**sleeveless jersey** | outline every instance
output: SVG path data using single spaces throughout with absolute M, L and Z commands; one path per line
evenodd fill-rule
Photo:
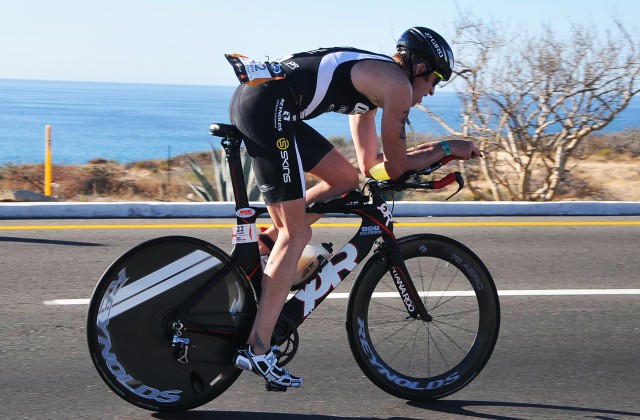
M 306 120 L 314 118 L 321 114 L 328 112 L 336 112 L 346 114 L 364 113 L 377 107 L 371 101 L 355 89 L 351 80 L 350 72 L 353 65 L 362 60 L 377 60 L 395 63 L 393 59 L 387 56 L 353 48 L 341 48 L 325 48 L 294 54 L 277 60 L 286 73 L 286 79 L 275 83 L 287 83 L 295 95 L 300 110 L 299 118 Z

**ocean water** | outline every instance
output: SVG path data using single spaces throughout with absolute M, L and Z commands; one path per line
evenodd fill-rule
M 0 80 L 0 164 L 40 163 L 44 161 L 44 127 L 49 123 L 52 127 L 53 164 L 83 164 L 94 158 L 103 158 L 124 163 L 148 159 L 162 158 L 209 149 L 211 144 L 217 146 L 220 140 L 207 134 L 211 122 L 228 122 L 228 104 L 235 88 L 228 86 L 194 86 L 8 80 Z M 340 136 L 350 140 L 348 117 L 330 112 L 308 122 L 327 137 Z M 457 98 L 454 93 L 440 92 L 426 100 L 431 108 L 446 121 L 455 125 L 459 114 Z M 640 101 L 634 101 L 605 131 L 613 132 L 640 125 Z M 413 109 L 410 118 L 416 131 L 439 135 L 445 132 L 422 111 Z

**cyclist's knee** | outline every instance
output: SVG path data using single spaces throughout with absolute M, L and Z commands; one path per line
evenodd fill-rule
M 293 226 L 288 226 L 278 231 L 278 240 L 286 241 L 289 243 L 297 243 L 303 246 L 307 244 L 311 239 L 312 235 L 312 231 L 311 227 L 307 224 L 305 219 L 304 223 L 298 223 Z
M 312 228 L 305 222 L 305 223 L 301 232 L 301 242 L 302 242 L 306 245 L 311 240 L 312 236 Z
M 340 172 L 340 176 L 336 177 L 332 180 L 329 180 L 328 183 L 331 189 L 337 194 L 343 194 L 347 192 L 351 191 L 357 188 L 360 181 L 358 173 L 356 169 L 351 166 L 348 170 L 344 170 Z
M 345 180 L 345 190 L 342 192 L 347 192 L 358 188 L 360 181 L 358 173 L 358 171 L 354 169 L 353 171 L 349 171 L 348 176 Z

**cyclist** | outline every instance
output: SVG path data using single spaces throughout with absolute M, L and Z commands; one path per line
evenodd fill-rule
M 290 55 L 274 62 L 285 72 L 285 77 L 255 86 L 241 84 L 235 92 L 230 108 L 230 120 L 247 137 L 246 148 L 252 159 L 258 183 L 273 222 L 272 228 L 267 233 L 273 242 L 262 282 L 262 294 L 254 324 L 246 345 L 239 349 L 234 358 L 236 366 L 257 373 L 267 381 L 267 389 L 281 390 L 302 385 L 302 379 L 279 367 L 274 349 L 270 348 L 271 336 L 294 279 L 298 261 L 311 236 L 311 219 L 306 216 L 305 207 L 313 202 L 336 197 L 357 187 L 360 181 L 356 169 L 320 134 L 304 122 L 326 112 L 349 114 L 349 122 L 359 167 L 364 175 L 378 179 L 394 179 L 411 170 L 420 170 L 448 155 L 467 160 L 479 157 L 480 153 L 473 143 L 461 140 L 437 142 L 421 145 L 417 150 L 407 151 L 405 126 L 411 107 L 421 102 L 423 97 L 433 95 L 437 84 L 450 79 L 454 62 L 453 52 L 445 39 L 432 30 L 424 27 L 413 27 L 403 33 L 397 43 L 397 53 L 392 57 L 352 48 L 326 48 Z M 379 152 L 375 120 L 378 107 L 382 109 L 381 132 L 383 154 Z M 304 176 L 306 171 L 323 181 L 306 191 Z

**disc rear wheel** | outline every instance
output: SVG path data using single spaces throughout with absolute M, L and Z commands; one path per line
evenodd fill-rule
M 245 340 L 255 317 L 256 307 L 253 291 L 241 269 L 231 265 L 230 257 L 220 249 L 206 242 L 186 237 L 163 237 L 144 243 L 126 253 L 112 264 L 100 280 L 91 298 L 87 321 L 88 344 L 94 364 L 102 378 L 116 394 L 136 406 L 155 411 L 186 410 L 209 402 L 227 389 L 236 379 L 241 371 L 231 364 L 234 352 Z

